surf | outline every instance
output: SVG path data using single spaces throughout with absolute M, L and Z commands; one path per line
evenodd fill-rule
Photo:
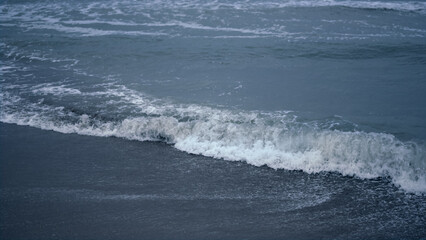
M 292 112 L 286 111 L 273 112 L 251 111 L 211 107 L 194 104 L 179 104 L 150 97 L 122 86 L 116 86 L 105 91 L 87 92 L 61 86 L 43 86 L 32 90 L 33 94 L 46 95 L 58 94 L 62 96 L 69 95 L 77 95 L 89 97 L 118 97 L 118 101 L 139 114 L 115 119 L 81 110 L 64 107 L 54 107 L 42 102 L 30 103 L 16 95 L 2 91 L 1 96 L 2 109 L 0 115 L 0 122 L 29 126 L 58 132 L 103 137 L 116 137 L 140 141 L 159 141 L 167 143 L 184 152 L 231 161 L 241 161 L 256 166 L 267 166 L 274 169 L 299 170 L 312 174 L 322 172 L 337 172 L 343 175 L 367 179 L 382 177 L 390 178 L 393 184 L 408 192 L 421 194 L 426 192 L 425 146 L 413 141 L 403 142 L 391 134 L 360 131 L 355 128 L 349 128 L 335 119 L 323 124 L 313 121 L 304 121 Z

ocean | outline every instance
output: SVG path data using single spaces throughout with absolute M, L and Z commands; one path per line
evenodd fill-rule
M 0 5 L 0 238 L 6 239 L 425 239 L 426 233 L 426 1 L 359 0 L 240 0 L 230 1 L 178 0 L 174 1 L 98 0 L 12 1 L 4 0 Z

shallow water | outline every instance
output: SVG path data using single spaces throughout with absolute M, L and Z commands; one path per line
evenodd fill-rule
M 273 170 L 267 167 L 257 167 L 239 162 L 231 162 L 183 153 L 165 144 L 124 140 L 115 138 L 100 138 L 58 133 L 7 124 L 0 124 L 1 159 L 0 206 L 0 238 L 5 239 L 137 239 L 145 238 L 168 239 L 319 239 L 412 239 L 425 237 L 425 197 L 406 193 L 396 188 L 387 179 L 365 180 L 330 173 L 308 174 L 301 171 Z

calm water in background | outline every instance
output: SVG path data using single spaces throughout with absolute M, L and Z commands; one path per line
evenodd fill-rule
M 248 172 L 227 178 L 233 187 L 244 183 L 245 173 L 260 181 L 253 189 L 268 187 L 256 171 L 270 171 L 284 182 L 308 176 L 321 179 L 316 186 L 328 185 L 327 175 L 340 191 L 325 190 L 318 194 L 328 201 L 330 195 L 353 193 L 347 197 L 351 199 L 363 183 L 372 195 L 362 200 L 355 200 L 355 205 L 371 197 L 367 209 L 377 208 L 386 198 L 388 202 L 402 201 L 413 214 L 408 215 L 402 210 L 389 211 L 393 217 L 379 218 L 388 228 L 394 224 L 409 230 L 397 235 L 389 233 L 392 238 L 423 236 L 426 183 L 426 1 L 326 1 L 312 0 L 307 1 L 3 1 L 0 5 L 0 24 L 1 98 L 0 121 L 60 132 L 103 137 L 118 137 L 131 140 L 164 142 L 183 152 L 180 158 L 183 163 L 198 164 L 190 153 L 201 155 L 199 159 L 202 170 L 215 175 L 222 167 L 240 167 Z M 51 191 L 48 181 L 43 184 L 18 190 L 7 183 L 17 176 L 9 174 L 2 187 L 3 200 L 19 198 L 24 193 L 46 188 L 34 194 L 42 198 L 61 193 L 76 199 L 97 198 L 92 185 L 80 187 L 66 181 L 59 188 L 74 188 L 67 193 Z M 133 182 L 160 181 L 157 191 L 168 190 L 166 173 L 158 170 L 158 175 L 151 180 L 135 178 Z M 2 219 L 2 231 L 10 235 L 14 226 L 28 217 L 20 216 L 11 223 Z M 274 202 L 291 201 L 302 198 L 284 194 L 289 190 L 283 187 Z M 3 143 L 4 165 L 16 157 L 4 148 L 21 148 Z M 275 235 L 261 234 L 256 237 L 286 236 L 281 224 L 276 223 Z M 342 236 L 345 229 L 323 237 L 362 237 L 361 232 Z M 7 124 L 3 124 L 3 142 L 10 142 L 12 138 Z M 303 185 L 296 184 L 291 187 L 308 196 L 315 196 Z M 89 140 L 93 150 L 105 148 L 98 140 Z M 236 163 L 217 163 L 224 160 L 239 161 L 253 166 L 231 165 Z M 344 185 L 349 180 L 344 176 L 355 177 L 356 184 Z M 360 219 L 369 217 L 359 204 Z M 170 148 L 162 144 L 153 145 L 169 153 Z M 304 237 L 319 237 L 320 230 Z M 154 151 L 147 145 L 139 145 L 147 151 Z M 331 215 L 334 210 L 331 206 L 324 211 Z M 367 229 L 369 224 L 360 224 L 360 229 Z M 121 153 L 114 156 L 121 159 L 127 154 Z M 268 209 L 279 217 L 279 210 Z M 222 235 L 224 229 L 213 224 Z M 151 160 L 161 158 L 152 153 Z M 262 232 L 267 233 L 272 229 L 265 227 Z M 242 236 L 237 232 L 227 237 Z M 142 187 L 137 194 L 146 194 Z M 125 144 L 112 139 L 110 143 Z M 48 158 L 43 164 L 53 164 Z M 381 227 L 375 224 L 373 232 Z M 206 180 L 205 187 L 213 183 Z M 302 170 L 295 173 L 285 170 Z M 322 219 L 324 224 L 332 220 Z M 53 140 L 60 135 L 52 134 Z M 350 210 L 343 215 L 351 216 Z

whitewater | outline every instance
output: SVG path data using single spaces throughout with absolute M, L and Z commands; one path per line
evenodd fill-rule
M 62 86 L 42 86 L 33 87 L 32 92 L 39 95 L 77 96 L 116 97 L 114 101 L 132 109 L 140 116 L 114 120 L 75 111 L 62 107 L 53 108 L 39 103 L 35 104 L 23 103 L 24 99 L 1 92 L 2 107 L 0 121 L 60 132 L 105 137 L 119 137 L 131 140 L 146 141 L 163 141 L 185 152 L 234 161 L 242 161 L 257 166 L 265 165 L 274 169 L 299 170 L 309 173 L 316 173 L 324 171 L 338 172 L 346 176 L 352 176 L 366 179 L 382 177 L 391 179 L 394 184 L 408 192 L 424 193 L 426 189 L 425 147 L 414 142 L 402 142 L 390 134 L 356 131 L 356 125 L 352 131 L 339 130 L 340 126 L 347 128 L 348 123 L 337 117 L 331 121 L 323 122 L 313 121 L 309 122 L 299 121 L 297 116 L 290 112 L 270 112 L 229 110 L 197 105 L 175 104 L 150 98 L 123 86 L 110 85 L 108 90 L 86 93 L 79 90 Z M 26 106 L 18 111 L 14 110 L 15 105 Z

